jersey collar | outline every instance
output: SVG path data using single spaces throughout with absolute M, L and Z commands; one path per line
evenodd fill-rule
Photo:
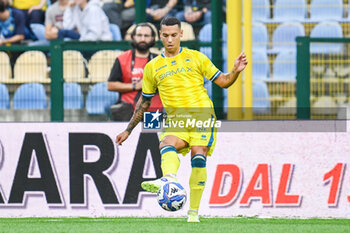
M 165 57 L 165 52 L 163 52 L 162 51 L 161 56 L 165 58 L 170 58 L 166 56 Z M 181 53 L 183 49 L 182 48 L 181 46 L 179 52 L 177 55 L 174 56 L 174 57 Z

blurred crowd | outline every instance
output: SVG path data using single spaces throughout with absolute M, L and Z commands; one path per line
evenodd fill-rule
M 122 40 L 126 36 L 128 30 L 135 22 L 135 0 L 32 0 L 0 0 L 0 30 L 1 32 L 0 45 L 6 45 L 19 43 L 33 45 L 48 45 L 50 40 L 69 40 L 92 41 L 101 40 L 105 41 L 112 40 Z M 147 0 L 146 9 L 147 21 L 157 26 L 163 17 L 168 16 L 177 16 L 181 21 L 189 23 L 198 28 L 211 22 L 211 0 Z

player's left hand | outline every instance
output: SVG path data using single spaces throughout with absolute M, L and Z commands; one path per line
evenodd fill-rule
M 246 55 L 243 51 L 236 59 L 234 63 L 234 71 L 236 72 L 240 72 L 244 70 L 248 63 L 248 61 L 246 57 Z

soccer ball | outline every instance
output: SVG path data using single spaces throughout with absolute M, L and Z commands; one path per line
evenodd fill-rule
M 175 211 L 179 210 L 183 207 L 186 202 L 187 197 L 185 189 L 178 183 L 176 182 L 167 182 L 159 188 L 157 195 L 157 199 L 160 206 L 164 209 L 168 211 Z

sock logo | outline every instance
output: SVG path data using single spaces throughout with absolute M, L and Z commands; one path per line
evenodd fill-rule
M 198 185 L 201 186 L 205 186 L 205 181 L 202 181 L 198 182 Z

